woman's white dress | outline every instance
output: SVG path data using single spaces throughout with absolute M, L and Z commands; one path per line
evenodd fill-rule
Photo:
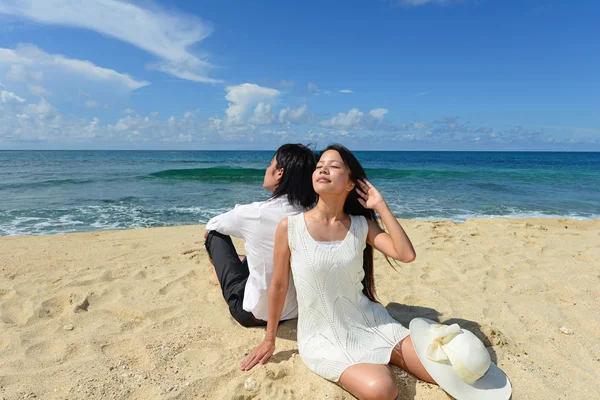
M 370 301 L 363 293 L 363 250 L 365 249 L 368 230 L 367 220 L 361 216 L 351 216 L 351 225 L 347 235 L 338 247 L 327 248 L 318 244 L 309 234 L 303 213 L 288 217 L 288 239 L 291 252 L 291 268 L 298 301 L 298 326 L 297 330 L 299 354 L 308 368 L 326 379 L 337 382 L 345 369 L 353 365 L 363 363 L 388 364 L 394 347 L 409 334 L 409 330 L 392 318 L 381 304 Z

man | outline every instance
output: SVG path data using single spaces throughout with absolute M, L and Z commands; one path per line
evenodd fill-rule
M 265 173 L 263 187 L 272 193 L 268 200 L 244 205 L 238 205 L 230 211 L 212 218 L 206 226 L 205 245 L 214 267 L 223 294 L 233 318 L 244 327 L 265 326 L 268 315 L 268 291 L 273 272 L 273 249 L 276 227 L 282 219 L 309 209 L 316 203 L 316 194 L 312 186 L 312 174 L 316 166 L 316 158 L 313 151 L 301 144 L 285 144 L 278 149 Z M 290 284 L 281 316 L 281 320 L 297 318 L 296 289 Z M 230 236 L 243 238 L 245 242 L 246 258 L 241 261 L 231 240 Z

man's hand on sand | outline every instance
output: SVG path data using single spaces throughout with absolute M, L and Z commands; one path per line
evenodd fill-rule
M 247 371 L 253 368 L 257 363 L 265 364 L 268 360 L 273 354 L 275 349 L 275 345 L 274 341 L 267 340 L 265 339 L 262 343 L 253 350 L 244 360 L 241 365 L 241 371 Z

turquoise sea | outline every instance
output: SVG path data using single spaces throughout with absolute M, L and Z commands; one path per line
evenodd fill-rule
M 264 173 L 274 151 L 0 151 L 0 236 L 15 235 L 39 235 L 72 232 L 205 223 L 211 217 L 232 208 L 236 204 L 266 199 L 269 195 L 261 186 Z M 397 217 L 411 219 L 449 219 L 460 221 L 475 217 L 563 217 L 581 219 L 600 218 L 600 153 L 486 152 L 356 152 L 372 183 L 379 188 Z

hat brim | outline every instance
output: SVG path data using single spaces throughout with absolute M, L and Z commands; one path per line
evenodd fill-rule
M 429 343 L 428 336 L 428 332 L 430 325 L 439 323 L 428 319 L 420 318 L 415 318 L 410 323 L 409 328 L 412 342 L 419 359 L 429 374 L 443 390 L 453 397 L 458 400 L 506 400 L 510 399 L 512 391 L 511 385 L 507 377 L 502 370 L 492 363 L 485 375 L 472 384 L 466 383 L 452 371 L 452 367 L 448 364 L 436 362 L 428 359 L 426 355 L 426 351 Z

